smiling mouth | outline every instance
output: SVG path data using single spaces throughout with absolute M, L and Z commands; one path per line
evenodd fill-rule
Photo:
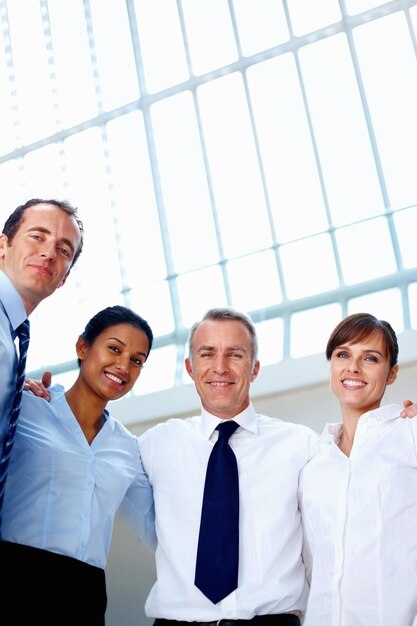
M 115 375 L 108 372 L 105 372 L 105 376 L 109 379 L 117 384 L 121 385 L 125 384 L 125 381 L 119 377 L 118 377 Z
M 362 381 L 358 380 L 349 380 L 345 379 L 347 380 L 342 380 L 342 384 L 347 387 L 350 388 L 354 389 L 357 388 L 362 388 L 366 386 L 366 383 Z
M 232 381 L 212 381 L 208 383 L 210 386 L 220 388 L 225 388 L 235 383 L 231 382 Z
M 32 263 L 33 264 L 29 264 L 29 268 L 30 267 L 41 273 L 48 275 L 52 275 L 52 274 L 51 270 L 47 267 L 45 266 Z

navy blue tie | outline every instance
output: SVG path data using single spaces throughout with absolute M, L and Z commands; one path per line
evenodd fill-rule
M 208 463 L 204 491 L 197 555 L 195 578 L 195 584 L 211 602 L 216 603 L 224 598 L 237 588 L 238 580 L 239 534 L 239 488 L 237 463 L 235 455 L 229 444 L 229 439 L 239 425 L 233 421 L 225 421 L 218 426 L 219 436 L 211 452 Z
M 27 319 L 17 328 L 16 332 L 19 339 L 19 358 L 17 372 L 15 393 L 12 408 L 6 426 L 2 444 L 0 464 L 0 529 L 1 527 L 1 511 L 3 502 L 7 472 L 10 456 L 13 445 L 20 408 L 22 395 L 23 386 L 25 378 L 25 368 L 30 336 L 29 320 Z

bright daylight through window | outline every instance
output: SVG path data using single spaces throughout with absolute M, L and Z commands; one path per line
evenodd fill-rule
M 91 315 L 102 307 L 120 303 L 138 310 L 152 325 L 156 342 L 137 393 L 166 389 L 185 381 L 183 364 L 189 327 L 210 306 L 232 305 L 251 314 L 258 327 L 263 365 L 322 351 L 330 330 L 345 314 L 364 309 L 391 321 L 398 332 L 417 328 L 417 24 L 417 2 L 409 0 L 382 2 L 375 0 L 209 0 L 25 0 L 25 11 L 15 0 L 0 0 L 0 173 L 2 221 L 21 202 L 33 196 L 66 198 L 78 207 L 86 232 L 85 248 L 65 288 L 33 315 L 29 370 L 35 374 L 52 368 L 57 383 L 72 380 L 77 367 L 72 342 Z M 66 333 L 59 333 L 64 318 Z

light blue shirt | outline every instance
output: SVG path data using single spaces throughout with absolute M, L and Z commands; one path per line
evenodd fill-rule
M 6 419 L 10 412 L 15 392 L 15 388 L 17 365 L 17 353 L 14 341 L 14 331 L 27 317 L 23 302 L 19 294 L 6 274 L 0 270 L 0 442 L 2 442 L 7 422 Z
M 31 546 L 69 556 L 104 569 L 108 558 L 115 515 L 121 505 L 121 512 L 141 542 L 153 549 L 156 545 L 152 489 L 142 465 L 137 438 L 118 421 L 105 412 L 106 422 L 90 446 L 67 402 L 62 385 L 50 387 L 51 402 L 35 397 L 31 392 L 24 392 L 15 440 L 9 466 L 3 507 L 2 536 L 4 540 Z

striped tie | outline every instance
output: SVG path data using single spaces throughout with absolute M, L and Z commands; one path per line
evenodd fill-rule
M 0 526 L 1 524 L 1 511 L 3 502 L 7 472 L 10 456 L 13 445 L 20 408 L 22 395 L 23 386 L 25 378 L 25 368 L 30 336 L 29 331 L 29 321 L 27 318 L 17 329 L 16 333 L 19 339 L 19 359 L 17 371 L 15 394 L 12 407 L 4 435 L 2 446 L 0 465 Z

